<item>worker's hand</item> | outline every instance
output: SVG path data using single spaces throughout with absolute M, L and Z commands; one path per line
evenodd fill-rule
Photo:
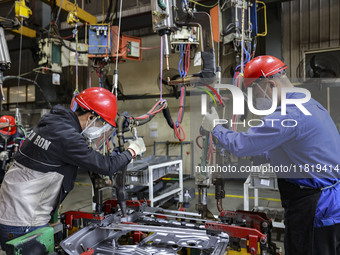
M 131 153 L 133 157 L 137 157 L 135 156 L 140 155 L 146 151 L 146 148 L 143 139 L 140 137 L 135 140 L 130 140 L 129 142 L 128 149 Z
M 0 154 L 0 161 L 4 161 L 8 160 L 8 151 L 2 151 Z
M 211 113 L 207 113 L 204 117 L 202 121 L 202 128 L 207 131 L 211 133 L 214 128 L 214 120 L 217 119 L 215 120 L 219 119 L 218 113 L 214 107 L 211 108 Z

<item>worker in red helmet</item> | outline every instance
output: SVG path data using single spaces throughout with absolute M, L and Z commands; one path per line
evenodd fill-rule
M 72 109 L 67 109 L 59 105 L 53 107 L 49 113 L 42 116 L 38 124 L 26 138 L 17 152 L 12 166 L 5 175 L 0 191 L 0 239 L 2 248 L 8 253 L 12 252 L 6 244 L 9 239 L 25 234 L 48 224 L 51 212 L 55 210 L 73 188 L 77 173 L 78 167 L 101 175 L 111 176 L 124 167 L 135 157 L 145 152 L 145 146 L 142 138 L 130 141 L 127 150 L 117 155 L 105 156 L 90 147 L 88 143 L 95 144 L 99 148 L 113 133 L 116 124 L 117 106 L 116 97 L 106 89 L 93 87 L 82 91 L 76 98 Z
M 16 152 L 19 145 L 23 136 L 23 133 L 18 129 L 16 125 L 15 118 L 11 116 L 7 115 L 5 115 L 0 118 L 0 175 L 0 184 L 2 183 L 7 165 L 10 161 L 15 152 Z
M 282 204 L 285 210 L 285 255 L 327 255 L 340 254 L 340 156 L 340 135 L 327 110 L 312 98 L 303 103 L 304 108 L 309 114 L 301 110 L 296 104 L 290 103 L 286 105 L 286 114 L 281 113 L 281 94 L 284 90 L 292 92 L 286 93 L 286 97 L 291 103 L 307 96 L 298 89 L 293 87 L 285 72 L 287 66 L 280 60 L 272 56 L 260 56 L 253 59 L 246 64 L 244 71 L 244 86 L 248 91 L 248 103 L 250 97 L 256 109 L 266 111 L 273 107 L 273 111 L 265 116 L 260 125 L 251 127 L 245 132 L 236 132 L 220 125 L 214 126 L 214 119 L 220 119 L 215 108 L 203 118 L 202 127 L 206 130 L 212 132 L 216 146 L 223 148 L 238 157 L 249 156 L 267 155 L 270 165 L 277 175 Z M 284 120 L 286 125 L 281 125 Z

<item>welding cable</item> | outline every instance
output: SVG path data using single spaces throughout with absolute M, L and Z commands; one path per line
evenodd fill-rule
M 213 100 L 216 107 L 217 107 L 217 104 L 215 99 L 213 95 L 207 90 L 203 88 L 199 87 L 196 87 L 201 90 L 202 90 L 208 94 L 212 99 Z
M 197 136 L 195 142 L 196 140 L 196 145 L 197 145 L 199 149 L 203 149 L 203 148 L 199 143 L 198 141 L 200 137 L 201 138 L 203 139 L 203 136 L 202 135 L 198 135 L 200 136 Z
M 180 102 L 181 101 L 178 117 L 177 115 L 177 121 L 175 122 L 173 121 L 168 107 L 166 107 L 162 110 L 164 118 L 165 118 L 170 128 L 174 129 L 174 132 L 177 138 L 181 141 L 185 140 L 185 133 L 181 124 L 184 114 L 183 115 L 184 110 L 185 100 L 184 96 L 187 90 L 183 89 L 182 90 Z M 181 85 L 184 87 L 185 89 L 185 85 Z
M 184 141 L 185 139 L 185 133 L 181 125 L 181 123 L 178 123 L 178 127 L 177 129 L 175 122 L 174 125 L 174 131 L 176 136 L 180 141 Z
M 182 122 L 184 114 L 185 101 L 186 97 L 186 90 L 185 85 L 181 85 L 181 89 L 180 102 L 179 110 L 176 123 L 177 124 Z
M 167 105 L 167 101 L 163 99 L 164 100 L 159 100 L 147 113 L 141 116 L 137 117 L 130 117 L 130 119 L 134 119 L 139 121 L 146 120 L 152 120 L 150 119 L 154 117 L 155 113 L 156 114 L 163 110 Z
M 187 75 L 189 70 L 190 62 L 190 46 L 192 45 L 188 44 L 186 49 L 185 58 L 185 74 Z
M 216 90 L 211 86 L 207 84 L 202 84 L 205 86 L 209 88 L 215 95 L 219 101 L 221 106 L 222 108 L 223 106 L 223 104 L 220 96 Z
M 96 67 L 95 71 L 99 79 L 99 87 L 102 87 L 102 81 L 103 83 L 102 78 L 102 69 L 105 65 L 106 64 L 108 63 L 104 62 L 101 64 L 97 67 Z
M 162 109 L 163 115 L 167 122 L 169 126 L 169 127 L 173 129 L 175 134 L 177 138 L 181 141 L 185 140 L 185 133 L 181 124 L 182 120 L 183 120 L 185 103 L 186 91 L 184 83 L 182 86 L 181 84 L 181 89 L 180 104 L 179 111 L 178 113 L 176 122 L 173 121 L 168 107 L 164 107 L 166 108 Z
M 184 115 L 185 104 L 186 94 L 186 88 L 184 84 L 181 85 L 180 103 L 177 119 L 173 126 L 174 126 L 174 130 L 175 134 L 180 141 L 186 140 L 185 139 L 185 133 L 181 125 Z
M 180 44 L 180 50 L 181 54 L 179 63 L 178 68 L 180 76 L 182 79 L 185 75 L 185 73 L 183 69 L 183 44 Z

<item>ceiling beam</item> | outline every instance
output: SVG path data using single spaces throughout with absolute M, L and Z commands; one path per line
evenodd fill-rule
M 36 31 L 30 28 L 23 26 L 18 29 L 12 30 L 11 31 L 18 34 L 21 34 L 21 29 L 22 31 L 23 36 L 24 36 L 32 38 L 35 38 L 36 36 Z
M 78 6 L 77 9 L 77 16 L 82 22 L 86 22 L 90 24 L 97 24 L 97 18 L 89 13 L 82 9 Z M 75 5 L 69 1 L 67 0 L 61 1 L 63 0 L 55 0 L 56 6 L 60 7 L 60 6 L 62 2 L 62 10 L 66 12 L 70 12 L 75 10 Z M 47 4 L 50 4 L 51 1 L 49 0 L 40 0 L 43 2 Z

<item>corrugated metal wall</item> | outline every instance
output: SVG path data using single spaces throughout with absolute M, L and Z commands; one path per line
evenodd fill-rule
M 288 67 L 288 75 L 293 78 L 296 77 L 296 71 L 299 64 L 303 59 L 305 51 L 323 49 L 340 48 L 340 0 L 294 0 L 292 1 L 282 3 L 282 56 L 284 61 Z

